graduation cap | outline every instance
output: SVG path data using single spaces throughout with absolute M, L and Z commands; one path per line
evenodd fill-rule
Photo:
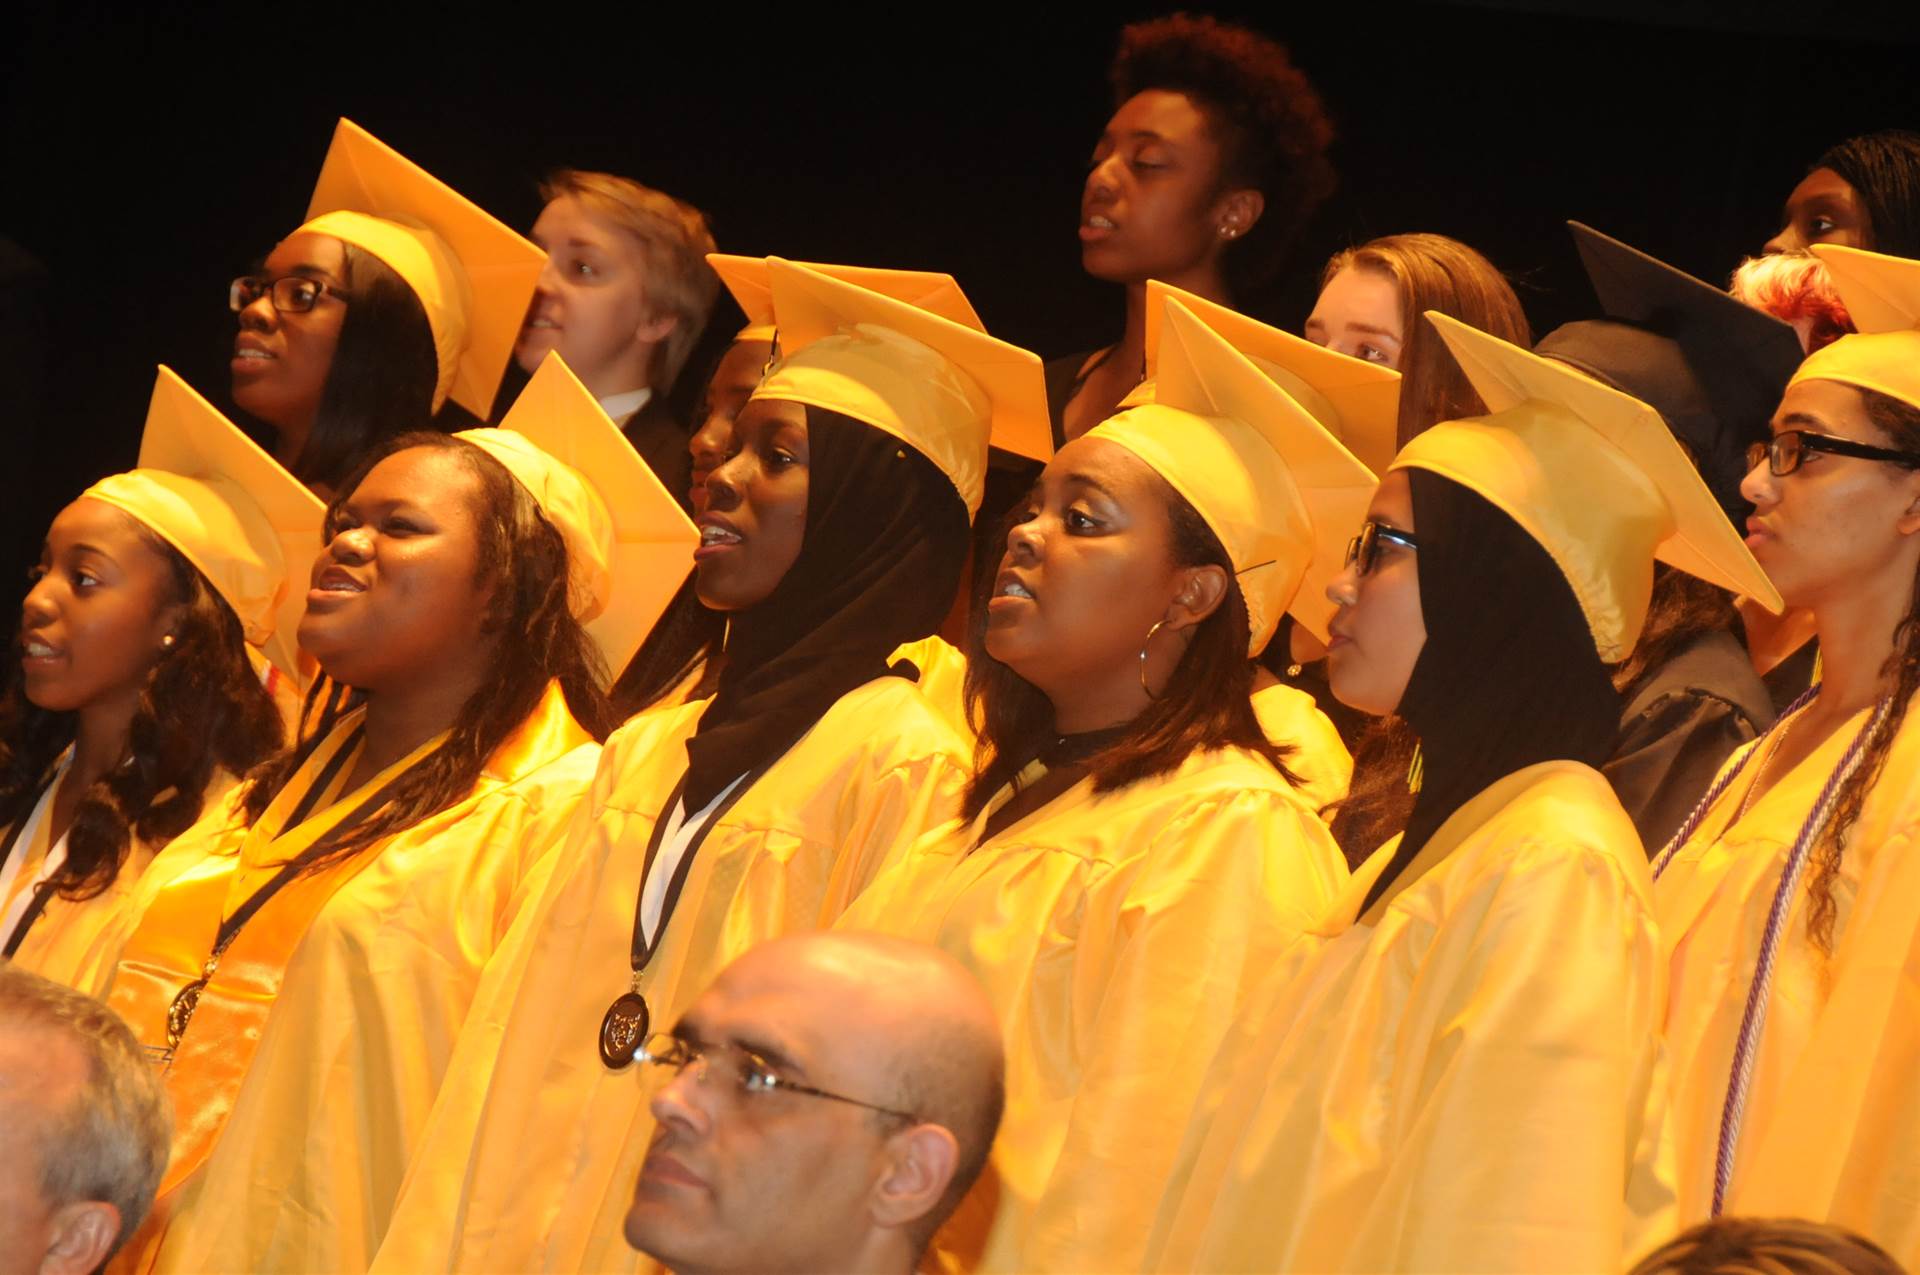
M 985 333 L 985 326 L 953 277 L 943 273 L 807 262 L 796 262 L 806 268 L 903 301 Z M 749 321 L 735 337 L 735 341 L 758 340 L 773 342 L 777 332 L 767 258 L 709 252 L 706 259 L 722 279 Z
M 1876 391 L 1920 409 L 1920 261 L 1836 245 L 1818 244 L 1811 249 L 1827 266 L 1834 285 L 1852 316 L 1857 331 L 1836 340 L 1808 358 L 1792 380 L 1828 379 Z
M 1666 424 L 1651 406 L 1573 370 L 1431 310 L 1426 314 L 1491 412 L 1487 416 L 1439 424 L 1410 440 L 1390 468 L 1427 470 L 1465 486 L 1507 513 L 1546 550 L 1574 591 L 1603 662 L 1626 659 L 1639 638 L 1649 606 L 1655 558 L 1779 612 L 1781 599 Z
M 1323 642 L 1334 607 L 1325 597 L 1325 585 L 1344 567 L 1344 545 L 1361 524 L 1377 483 L 1375 476 L 1318 419 L 1177 296 L 1161 293 L 1160 342 L 1154 401 L 1123 410 L 1086 434 L 1123 446 L 1156 471 L 1192 505 L 1226 549 L 1249 612 L 1249 655 L 1264 649 L 1286 611 Z
M 305 605 L 310 567 L 320 548 L 325 508 L 319 499 L 168 367 L 158 368 L 136 469 L 103 478 L 82 495 L 115 506 L 161 537 L 192 564 L 239 619 L 245 639 L 291 681 L 300 683 L 295 633 Z
M 1154 401 L 1159 344 L 1166 310 L 1162 300 L 1171 297 L 1223 337 L 1293 397 L 1370 469 L 1383 469 L 1396 452 L 1401 374 L 1396 370 L 1338 353 L 1187 291 L 1155 280 L 1147 284 L 1146 359 L 1148 377 L 1122 401 L 1123 408 Z
M 1571 365 L 1654 408 L 1691 453 L 1716 500 L 1737 524 L 1747 508 L 1738 486 L 1746 471 L 1745 448 L 1766 436 L 1769 419 L 1803 355 L 1793 327 L 1649 255 L 1578 222 L 1567 223 L 1605 318 L 1565 324 L 1537 342 L 1534 352 Z
M 565 541 L 571 573 L 570 603 L 615 674 L 626 666 L 687 575 L 700 536 L 686 514 L 559 355 L 548 354 L 499 426 L 458 433 L 499 461 L 529 493 Z
M 545 251 L 344 117 L 340 119 L 300 232 L 331 236 L 376 256 L 406 282 L 423 307 L 433 336 L 438 372 L 433 404 L 436 411 L 448 396 L 478 417 L 487 415 L 546 259 Z
M 780 258 L 767 258 L 767 279 L 779 334 L 780 358 L 752 394 L 834 410 L 900 438 L 932 461 L 953 484 L 971 516 L 980 508 L 989 444 L 1042 461 L 1052 450 L 1042 362 L 1034 354 L 932 310 Z

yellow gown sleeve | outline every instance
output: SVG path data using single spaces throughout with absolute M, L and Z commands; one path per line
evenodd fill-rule
M 1292 749 L 1285 764 L 1302 781 L 1297 791 L 1312 809 L 1320 811 L 1347 797 L 1352 776 L 1354 761 L 1332 721 L 1319 709 L 1312 696 L 1292 686 L 1278 684 L 1255 691 L 1251 699 L 1262 730 L 1272 744 Z
M 1072 1020 L 1057 1025 L 1071 1036 L 1046 1042 L 1055 1048 L 1071 1045 L 1081 1058 L 1081 1076 L 1069 1103 L 1059 1153 L 1034 1212 L 1030 1241 L 1022 1245 L 1016 1264 L 1023 1269 L 1061 1271 L 1136 1269 L 1210 1058 L 1245 1007 L 1262 970 L 1286 951 L 1345 881 L 1344 862 L 1325 828 L 1311 813 L 1269 792 L 1254 792 L 1191 808 L 1160 830 L 1144 857 L 1092 887 L 1074 966 Z
M 1670 1175 L 1663 1161 L 1664 1067 L 1657 1029 L 1663 991 L 1658 945 L 1644 885 L 1630 880 L 1615 855 L 1537 844 L 1481 860 L 1484 871 L 1460 875 L 1444 865 L 1393 904 L 1378 927 L 1356 926 L 1322 948 L 1303 968 L 1255 1047 L 1238 1059 L 1156 1266 L 1182 1270 L 1613 1271 L 1671 1224 Z

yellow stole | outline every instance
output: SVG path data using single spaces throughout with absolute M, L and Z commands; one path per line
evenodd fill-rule
M 284 863 L 311 848 L 370 798 L 441 745 L 447 736 L 436 736 L 353 791 L 340 794 L 358 755 L 340 756 L 358 733 L 362 713 L 342 721 L 297 771 L 246 835 L 236 855 L 213 854 L 169 884 L 152 902 L 122 954 L 109 1001 L 155 1058 L 166 1058 L 169 1011 L 181 990 L 198 977 L 207 978 L 189 1024 L 164 1073 L 175 1116 L 172 1153 L 154 1213 L 163 1214 L 163 1201 L 202 1166 L 226 1120 L 259 1043 L 289 961 L 321 907 L 379 854 L 377 846 L 285 883 L 243 927 L 216 961 L 211 961 L 222 922 L 278 874 Z M 302 804 L 314 812 L 290 829 L 285 822 Z

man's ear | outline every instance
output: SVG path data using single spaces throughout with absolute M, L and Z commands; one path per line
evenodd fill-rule
M 957 1170 L 959 1148 L 952 1132 L 937 1124 L 918 1124 L 895 1135 L 888 1142 L 889 1168 L 872 1193 L 872 1216 L 877 1223 L 888 1228 L 908 1228 L 936 1208 Z
M 663 341 L 680 325 L 680 315 L 665 311 L 645 317 L 635 331 L 636 344 L 656 345 Z
M 64 1205 L 54 1211 L 50 1229 L 52 1241 L 39 1267 L 40 1275 L 89 1275 L 106 1261 L 118 1239 L 121 1221 L 118 1209 L 112 1204 L 96 1201 L 83 1201 Z
M 1163 619 L 1163 624 L 1168 630 L 1180 631 L 1197 625 L 1217 610 L 1224 600 L 1230 577 L 1224 567 L 1210 565 L 1183 568 L 1181 581 Z

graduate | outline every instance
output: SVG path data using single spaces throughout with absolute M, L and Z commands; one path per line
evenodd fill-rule
M 1371 471 L 1392 460 L 1402 378 L 1394 370 L 1334 352 L 1181 289 L 1155 281 L 1148 284 L 1147 352 L 1150 368 L 1156 366 L 1169 298 L 1177 301 L 1249 359 Z M 1252 703 L 1270 741 L 1294 749 L 1288 763 L 1310 805 L 1325 811 L 1346 797 L 1354 763 L 1338 730 L 1309 693 L 1279 681 L 1266 667 L 1256 664 Z M 1314 627 L 1299 629 L 1302 641 L 1318 649 L 1323 644 L 1311 634 L 1331 610 L 1317 588 L 1297 602 L 1306 613 L 1321 612 Z M 1149 377 L 1122 402 L 1126 408 L 1154 401 L 1154 381 Z M 1283 615 L 1269 647 L 1297 622 Z
M 133 1244 L 130 1270 L 362 1270 L 378 1242 L 475 990 L 587 786 L 609 718 L 603 695 L 605 661 L 624 658 L 671 591 L 656 562 L 687 552 L 695 535 L 675 503 L 557 356 L 530 383 L 504 429 L 400 436 L 363 468 L 332 507 L 299 638 L 323 670 L 313 698 L 327 704 L 314 731 L 174 843 L 149 872 L 140 921 L 122 953 L 109 1000 L 163 1065 L 177 1120 L 171 1161 L 153 1215 Z M 353 688 L 343 712 L 327 692 L 335 685 Z
M 1733 527 L 1742 528 L 1751 507 L 1739 492 L 1747 452 L 1802 359 L 1794 329 L 1713 287 L 1579 222 L 1570 222 L 1573 237 L 1604 316 L 1566 324 L 1540 339 L 1535 353 L 1566 364 L 1653 407 L 1687 450 Z M 1748 653 L 1734 597 L 1708 582 L 1664 564 L 1657 566 L 1647 620 L 1632 655 L 1615 668 L 1614 683 L 1625 701 L 1616 749 L 1602 767 L 1651 854 L 1673 835 L 1730 754 L 1773 722 L 1773 703 Z
M 1681 1222 L 1717 1215 L 1799 1216 L 1862 1232 L 1910 1267 L 1920 1261 L 1920 1156 L 1915 1150 L 1912 1061 L 1920 1020 L 1913 996 L 1920 897 L 1913 843 L 1920 824 L 1920 730 L 1911 711 L 1920 669 L 1920 261 L 1817 245 L 1860 330 L 1811 355 L 1792 379 L 1741 489 L 1755 504 L 1747 541 L 1789 605 L 1811 611 L 1820 641 L 1821 673 L 1813 689 L 1768 732 L 1735 756 L 1655 865 L 1655 898 L 1672 981 L 1665 1028 L 1672 1055 Z
M 255 665 L 270 658 L 283 679 L 296 673 L 292 639 L 304 594 L 289 578 L 304 581 L 324 512 L 319 501 L 172 372 L 161 367 L 151 401 L 136 469 L 100 480 L 64 509 L 51 526 L 22 611 L 17 657 L 0 714 L 0 957 L 93 995 L 111 973 L 135 884 L 155 854 L 285 741 L 283 720 Z
M 1330 587 L 1333 689 L 1362 710 L 1400 713 L 1420 738 L 1418 790 L 1407 827 L 1370 857 L 1316 927 L 1318 948 L 1279 975 L 1269 1005 L 1219 1052 L 1146 1262 L 1165 1271 L 1611 1271 L 1670 1230 L 1672 1193 L 1660 1155 L 1664 1084 L 1657 1031 L 1664 985 L 1645 853 L 1597 765 L 1611 750 L 1620 710 L 1606 667 L 1630 651 L 1646 610 L 1655 556 L 1778 607 L 1778 599 L 1670 432 L 1646 405 L 1499 339 L 1430 315 L 1492 414 L 1434 426 L 1400 451 Z
M 486 418 L 545 262 L 543 251 L 347 119 L 339 120 L 303 224 L 279 243 L 255 272 L 232 281 L 228 303 L 240 318 L 230 370 L 234 404 L 273 431 L 275 457 L 325 499 L 385 440 L 407 431 L 436 427 L 436 416 L 448 400 L 477 420 Z
M 749 320 L 724 354 L 708 384 L 706 419 L 691 441 L 694 473 L 701 480 L 691 496 L 696 513 L 706 510 L 705 476 L 722 462 L 732 439 L 733 423 L 775 355 L 777 332 L 766 260 L 715 253 L 710 258 Z M 669 707 L 713 695 L 723 661 L 714 658 L 724 635 L 725 613 L 702 605 L 691 577 L 615 687 L 615 707 L 626 716 L 655 707 Z M 804 267 L 905 302 L 985 334 L 984 323 L 952 277 L 942 273 L 803 262 Z M 921 691 L 968 739 L 973 733 L 963 708 L 964 654 L 936 633 L 900 645 L 892 658 L 913 664 Z M 1040 462 L 1052 453 L 1051 440 L 1043 430 L 1016 430 L 1011 422 L 999 428 L 991 441 L 1006 454 Z
M 622 1223 L 653 1124 L 631 1057 L 650 1030 L 672 1023 L 725 963 L 764 938 L 828 925 L 891 852 L 954 814 L 966 776 L 968 747 L 893 653 L 940 622 L 958 582 L 991 437 L 1045 436 L 1041 365 L 1035 356 L 918 306 L 777 258 L 763 263 L 782 352 L 738 417 L 730 458 L 710 475 L 695 572 L 701 600 L 730 618 L 718 688 L 712 699 L 635 717 L 609 739 L 591 792 L 540 902 L 517 984 L 473 1015 L 459 1047 L 475 1071 L 450 1082 L 375 1269 L 399 1272 L 631 1270 L 641 1259 L 622 1242 Z M 740 276 L 721 260 L 722 277 L 738 290 Z
M 1261 370 L 1169 294 L 1159 333 L 1152 403 L 1124 410 L 1056 454 L 1007 541 L 993 601 L 977 633 L 968 689 L 986 726 L 963 817 L 892 864 L 838 923 L 936 942 L 979 976 L 999 1012 L 1008 1052 L 1007 1106 L 990 1173 L 937 1243 L 951 1266 L 996 1271 L 1132 1269 L 1137 1266 L 1205 1066 L 1263 970 L 1287 951 L 1346 881 L 1346 864 L 1289 769 L 1305 749 L 1274 746 L 1251 709 L 1252 651 L 1266 643 L 1287 608 L 1317 629 L 1331 610 L 1320 593 L 1340 559 L 1334 532 L 1356 522 L 1374 485 L 1373 474 Z

